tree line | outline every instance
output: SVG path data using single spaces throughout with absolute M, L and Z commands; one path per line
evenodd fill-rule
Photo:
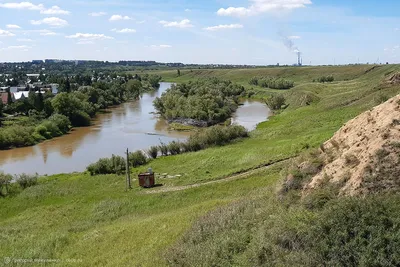
M 138 98 L 143 91 L 154 89 L 158 88 L 161 77 L 154 75 L 148 75 L 141 77 L 137 75 L 128 80 L 120 79 L 110 82 L 101 81 L 93 82 L 89 85 L 79 86 L 73 87 L 69 77 L 65 77 L 64 80 L 58 80 L 62 86 L 60 86 L 60 93 L 55 96 L 50 92 L 42 93 L 31 90 L 28 97 L 4 106 L 0 105 L 0 114 L 15 114 L 10 118 L 3 118 L 3 123 L 0 129 L 0 149 L 6 149 L 14 147 L 30 146 L 46 139 L 61 135 L 69 131 L 71 127 L 88 126 L 93 118 L 100 109 L 104 109 L 111 106 L 120 104 L 125 101 Z

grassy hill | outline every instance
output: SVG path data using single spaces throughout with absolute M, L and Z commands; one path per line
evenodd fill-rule
M 227 180 L 219 183 L 200 184 L 222 179 L 237 173 L 249 171 L 257 167 L 299 155 L 317 147 L 332 136 L 344 123 L 379 103 L 383 99 L 400 93 L 400 84 L 386 84 L 386 80 L 392 73 L 400 71 L 400 65 L 382 66 L 352 66 L 285 68 L 268 68 L 237 70 L 182 70 L 179 78 L 176 71 L 153 71 L 162 75 L 165 81 L 183 82 L 195 79 L 214 76 L 238 82 L 251 89 L 248 82 L 252 76 L 275 76 L 295 80 L 295 87 L 286 91 L 273 90 L 252 86 L 259 98 L 267 97 L 272 94 L 284 94 L 289 105 L 287 109 L 258 126 L 248 139 L 222 147 L 212 148 L 202 151 L 157 159 L 149 164 L 158 173 L 166 173 L 176 178 L 166 178 L 159 180 L 163 187 L 147 190 L 136 188 L 126 193 L 124 177 L 115 175 L 91 176 L 85 173 L 57 175 L 42 179 L 38 185 L 27 189 L 17 195 L 0 199 L 0 259 L 7 257 L 18 259 L 36 258 L 63 260 L 58 266 L 69 266 L 68 259 L 80 260 L 79 266 L 166 266 L 169 259 L 170 265 L 189 266 L 195 263 L 174 261 L 181 255 L 184 259 L 195 252 L 185 251 L 185 247 L 192 250 L 208 248 L 222 254 L 208 254 L 216 262 L 198 262 L 198 266 L 212 264 L 216 266 L 245 265 L 250 263 L 246 257 L 251 259 L 260 256 L 253 251 L 260 249 L 262 242 L 252 242 L 256 237 L 245 229 L 252 229 L 269 218 L 280 218 L 274 225 L 298 218 L 304 218 L 300 222 L 307 225 L 313 218 L 317 218 L 320 211 L 294 208 L 287 213 L 285 202 L 279 202 L 275 195 L 288 162 L 283 162 L 249 172 L 238 179 Z M 237 219 L 224 230 L 220 227 L 212 228 L 218 218 L 227 218 L 229 214 L 237 215 Z M 324 75 L 334 75 L 335 82 L 323 85 L 312 80 Z M 184 240 L 202 243 L 203 247 L 189 247 Z M 202 226 L 211 227 L 214 232 L 205 231 L 206 237 L 201 235 Z M 302 99 L 310 95 L 312 100 L 307 104 Z M 226 237 L 235 237 L 236 232 L 237 240 L 226 241 Z M 299 259 L 307 258 L 305 254 L 298 255 Z M 222 262 L 217 255 L 226 255 Z M 198 187 L 183 187 L 196 184 Z M 141 170 L 135 168 L 134 175 Z M 199 238 L 208 242 L 198 242 Z M 268 225 L 261 226 L 268 229 Z

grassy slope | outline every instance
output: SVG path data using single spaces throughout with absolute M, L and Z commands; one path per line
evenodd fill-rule
M 151 195 L 145 195 L 143 190 L 135 188 L 132 192 L 124 192 L 124 178 L 112 175 L 92 177 L 85 174 L 61 175 L 50 177 L 37 186 L 29 189 L 16 197 L 0 200 L 0 259 L 5 256 L 19 258 L 40 258 L 83 259 L 82 266 L 163 266 L 162 254 L 197 218 L 216 207 L 239 199 L 251 197 L 271 192 L 280 176 L 278 166 L 252 175 L 246 179 L 196 188 L 184 191 Z M 180 178 L 160 180 L 165 186 L 184 185 L 221 178 L 238 171 L 245 170 L 264 163 L 296 155 L 306 147 L 316 147 L 331 136 L 343 123 L 376 104 L 375 100 L 380 93 L 389 96 L 400 93 L 400 85 L 384 88 L 379 86 L 387 73 L 400 70 L 400 66 L 384 66 L 370 70 L 373 66 L 354 66 L 350 67 L 323 67 L 235 70 L 204 70 L 182 71 L 183 76 L 176 78 L 176 70 L 160 72 L 165 80 L 180 82 L 211 75 L 233 80 L 246 85 L 249 78 L 258 75 L 270 76 L 275 75 L 294 79 L 297 86 L 290 91 L 294 94 L 307 92 L 317 95 L 320 101 L 298 109 L 291 108 L 263 123 L 252 134 L 251 138 L 228 146 L 177 156 L 158 159 L 150 164 L 154 171 L 173 175 L 182 174 Z M 332 84 L 311 83 L 312 79 L 333 73 L 337 81 Z M 268 94 L 272 91 L 258 88 L 260 96 Z M 289 102 L 296 103 L 296 97 L 291 97 Z

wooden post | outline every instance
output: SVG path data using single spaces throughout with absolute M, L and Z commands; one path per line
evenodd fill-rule
M 126 153 L 126 176 L 127 190 L 132 189 L 131 184 L 130 174 L 129 161 L 129 151 L 127 148 Z

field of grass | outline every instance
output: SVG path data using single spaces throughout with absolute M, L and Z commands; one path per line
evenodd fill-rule
M 284 162 L 267 169 L 263 169 L 241 179 L 217 184 L 213 184 L 181 191 L 155 194 L 145 194 L 149 190 L 138 189 L 136 183 L 133 191 L 125 192 L 124 176 L 109 175 L 92 177 L 87 174 L 55 175 L 44 179 L 36 186 L 27 189 L 18 195 L 0 199 L 0 263 L 3 257 L 18 259 L 34 258 L 45 259 L 76 259 L 82 262 L 71 266 L 166 266 L 165 254 L 200 217 L 221 206 L 245 199 L 273 195 L 281 178 L 281 172 Z M 348 120 L 376 105 L 381 96 L 389 97 L 400 93 L 400 85 L 385 85 L 384 81 L 389 73 L 400 71 L 400 66 L 389 65 L 376 67 L 368 66 L 283 68 L 234 70 L 181 70 L 181 76 L 177 77 L 176 70 L 156 72 L 166 81 L 181 82 L 211 76 L 215 76 L 241 83 L 249 89 L 248 80 L 254 76 L 276 76 L 295 80 L 295 88 L 285 91 L 257 88 L 257 94 L 262 97 L 274 93 L 283 93 L 286 97 L 289 108 L 259 125 L 251 137 L 226 146 L 212 148 L 193 153 L 160 158 L 141 168 L 132 170 L 134 175 L 151 166 L 156 173 L 166 173 L 172 176 L 181 175 L 174 178 L 166 178 L 156 181 L 163 184 L 163 188 L 195 184 L 220 179 L 235 173 L 251 169 L 260 165 L 295 156 L 303 151 L 316 147 L 329 138 Z M 319 76 L 333 74 L 336 82 L 328 84 L 312 83 Z M 301 99 L 305 94 L 315 96 L 314 101 L 306 105 Z M 57 266 L 70 266 L 65 263 Z

